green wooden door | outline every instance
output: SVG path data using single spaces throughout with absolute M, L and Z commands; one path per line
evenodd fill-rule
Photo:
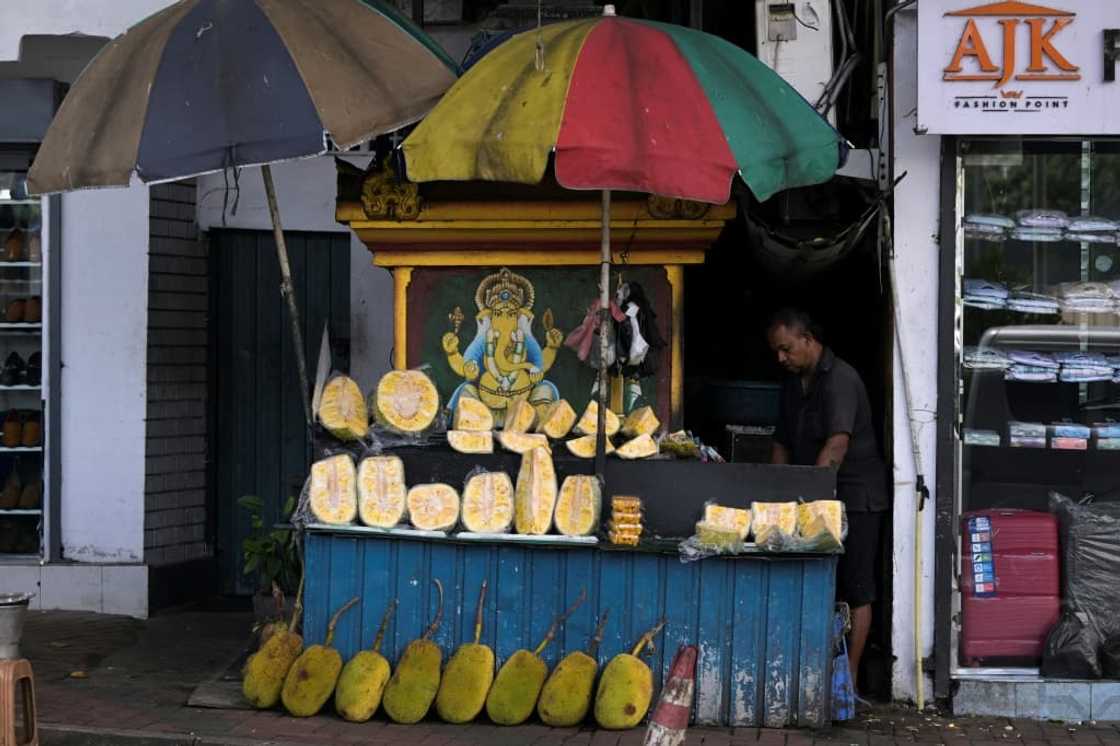
M 257 578 L 242 575 L 241 543 L 250 531 L 249 517 L 236 503 L 242 495 L 259 495 L 265 504 L 265 526 L 276 523 L 287 496 L 299 493 L 308 470 L 308 446 L 292 343 L 285 307 L 279 291 L 280 277 L 272 232 L 229 230 L 211 232 L 212 309 L 211 314 L 213 408 L 211 412 L 211 471 L 217 522 L 216 533 L 224 593 L 248 594 L 256 590 Z M 285 232 L 301 319 L 309 373 L 313 378 L 324 324 L 329 322 L 336 368 L 347 369 L 350 332 L 349 234 Z

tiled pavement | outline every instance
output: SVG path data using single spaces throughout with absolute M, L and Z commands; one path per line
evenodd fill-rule
M 223 670 L 241 649 L 250 621 L 246 613 L 186 611 L 163 614 L 146 622 L 81 613 L 41 612 L 29 614 L 23 649 L 35 667 L 43 745 L 50 746 L 90 745 L 249 744 L 398 744 L 402 746 L 436 746 L 459 744 L 502 746 L 577 744 L 591 746 L 626 746 L 643 743 L 643 729 L 620 733 L 590 729 L 553 729 L 538 724 L 506 729 L 488 724 L 453 726 L 433 721 L 404 727 L 379 719 L 365 724 L 350 724 L 328 715 L 300 720 L 276 713 L 191 708 L 183 705 L 195 686 Z M 882 708 L 847 726 L 819 732 L 746 729 L 690 729 L 687 742 L 691 746 L 795 746 L 830 745 L 886 746 L 901 743 L 979 745 L 1120 744 L 1118 724 L 1090 723 L 1073 725 L 992 718 L 950 718 L 898 708 Z

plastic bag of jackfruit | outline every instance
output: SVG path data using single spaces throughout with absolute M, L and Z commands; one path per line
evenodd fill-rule
M 704 513 L 695 526 L 694 534 L 679 544 L 678 549 L 682 562 L 692 562 L 712 556 L 741 553 L 747 548 L 746 541 L 749 534 L 752 520 L 751 511 L 746 508 L 738 508 L 721 505 L 713 501 L 705 503 Z
M 841 552 L 847 532 L 847 523 L 843 503 L 837 500 L 826 500 L 810 501 L 799 500 L 795 502 L 769 503 L 759 502 L 752 503 L 752 532 L 757 546 L 761 549 L 778 552 Z

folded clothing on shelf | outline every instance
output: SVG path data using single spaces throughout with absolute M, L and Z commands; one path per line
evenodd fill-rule
M 1117 244 L 1117 233 L 1112 233 L 1082 232 L 1067 230 L 1065 234 L 1066 240 L 1084 243 L 1105 244 Z
M 1049 209 L 1028 209 L 1017 211 L 1016 216 L 1017 224 L 1022 227 L 1034 228 L 1065 229 L 1070 223 L 1070 219 L 1065 211 Z
M 1010 235 L 1013 239 L 1021 241 L 1050 242 L 1059 242 L 1065 240 L 1065 234 L 1061 229 L 1029 228 L 1024 227 L 1013 230 Z
M 1088 450 L 1088 439 L 1065 437 L 1055 437 L 1051 439 L 1051 448 L 1061 450 Z
M 1114 367 L 1107 356 L 1101 353 L 1088 352 L 1084 351 L 1069 351 L 1063 352 L 1055 353 L 1054 357 L 1057 362 L 1063 366 L 1078 367 L 1103 368 L 1110 368 Z
M 1003 215 L 987 213 L 974 213 L 966 216 L 964 221 L 965 227 L 977 227 L 984 226 L 1010 229 L 1015 227 L 1016 223 L 1014 219 Z
M 1090 282 L 1077 282 L 1063 283 L 1058 286 L 1059 297 L 1063 300 L 1097 299 L 1114 300 L 1116 295 L 1108 283 L 1088 281 Z
M 1120 450 L 1120 438 L 1101 438 L 1096 441 L 1096 448 L 1099 450 Z
M 1025 350 L 1010 350 L 1007 354 L 1011 362 L 1018 366 L 1053 369 L 1055 371 L 1061 366 L 1052 354 Z
M 1011 365 L 1011 361 L 1002 351 L 990 348 L 966 347 L 964 351 L 964 366 L 969 369 L 986 370 L 1005 370 Z
M 993 430 L 965 428 L 963 434 L 963 442 L 967 445 L 976 446 L 999 447 L 1002 442 L 1000 434 Z
M 1058 369 L 1025 365 L 1012 365 L 1005 373 L 1005 380 L 1015 382 L 1050 383 L 1058 382 Z
M 1011 421 L 1008 425 L 1009 434 L 1012 438 L 1019 437 L 1041 437 L 1045 438 L 1047 434 L 1047 426 L 1042 423 Z
M 1062 310 L 1069 313 L 1082 313 L 1105 314 L 1113 313 L 1116 309 L 1116 305 L 1115 301 L 1102 299 L 1074 299 L 1062 301 Z
M 1083 232 L 1087 233 L 1098 232 L 1115 232 L 1120 231 L 1120 224 L 1113 220 L 1102 217 L 1089 215 L 1070 218 L 1067 227 L 1068 232 Z
M 1007 308 L 1011 310 L 1024 313 L 1045 314 L 1058 314 L 1061 310 L 1061 305 L 1057 298 L 1043 294 L 1024 291 L 1016 291 L 1011 293 L 1007 301 Z
M 1058 379 L 1063 382 L 1074 383 L 1111 382 L 1117 374 L 1114 368 L 1107 367 L 1062 366 Z
M 1000 299 L 1007 299 L 1010 294 L 1008 287 L 1003 283 L 974 278 L 965 278 L 963 281 L 963 292 L 964 296 L 993 298 Z
M 1120 423 L 1109 421 L 1103 422 L 1093 423 L 1092 427 L 1093 433 L 1098 439 L 1120 439 Z
M 1078 423 L 1064 422 L 1059 422 L 1051 424 L 1051 433 L 1054 438 L 1066 438 L 1087 440 L 1091 436 L 1091 431 L 1089 427 Z
M 1046 437 L 1028 436 L 1018 436 L 1009 438 L 1009 443 L 1012 448 L 1046 448 Z

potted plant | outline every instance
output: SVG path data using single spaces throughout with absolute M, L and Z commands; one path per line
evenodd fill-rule
M 290 616 L 301 573 L 301 564 L 295 532 L 290 528 L 276 528 L 265 525 L 263 514 L 264 504 L 259 496 L 242 496 L 238 501 L 239 506 L 249 514 L 252 533 L 242 541 L 243 563 L 242 573 L 246 575 L 255 575 L 258 579 L 257 590 L 253 597 L 254 614 L 258 627 L 281 616 Z M 282 517 L 288 520 L 294 508 L 295 497 L 289 497 L 283 506 Z M 279 609 L 274 599 L 274 588 L 283 594 L 284 601 Z

